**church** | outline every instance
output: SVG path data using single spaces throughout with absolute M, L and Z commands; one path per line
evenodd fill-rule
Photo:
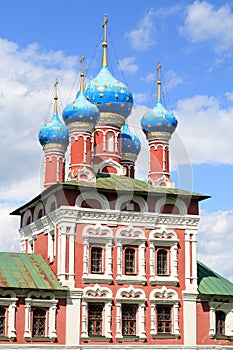
M 233 347 L 233 284 L 197 259 L 197 242 L 199 217 L 199 202 L 210 197 L 202 194 L 176 188 L 170 176 L 169 161 L 169 143 L 178 123 L 174 114 L 166 109 L 162 98 L 161 65 L 157 66 L 157 98 L 154 108 L 141 116 L 141 127 L 147 140 L 149 157 L 148 179 L 144 182 L 135 178 L 136 161 L 141 148 L 140 140 L 130 129 L 127 120 L 133 108 L 133 95 L 127 86 L 112 75 L 108 63 L 107 18 L 105 14 L 103 26 L 102 61 L 98 75 L 85 83 L 84 56 L 81 60 L 80 88 L 74 101 L 66 106 L 60 116 L 58 109 L 58 89 L 55 83 L 54 111 L 50 122 L 43 126 L 38 134 L 44 157 L 44 191 L 10 214 L 20 216 L 20 232 L 21 253 L 0 252 L 0 349 L 69 349 L 78 350 L 106 348 L 111 349 L 207 349 L 227 349 Z

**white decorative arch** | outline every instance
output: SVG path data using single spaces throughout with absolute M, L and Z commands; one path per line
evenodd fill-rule
M 88 332 L 88 303 L 92 302 L 100 302 L 104 304 L 103 313 L 104 327 L 102 327 L 102 336 L 107 340 L 112 339 L 111 324 L 111 310 L 113 297 L 112 292 L 108 287 L 100 286 L 98 283 L 93 286 L 88 286 L 83 289 L 82 304 L 82 329 L 81 338 L 86 341 L 89 337 Z
M 86 200 L 93 200 L 93 199 L 98 201 L 101 205 L 101 209 L 107 210 L 110 208 L 109 203 L 107 199 L 103 194 L 95 192 L 83 192 L 77 196 L 75 203 L 76 206 L 81 207 L 82 202 Z
M 119 195 L 119 196 L 116 201 L 115 208 L 116 210 L 120 210 L 122 204 L 128 201 L 129 202 L 133 201 L 138 204 L 140 208 L 140 212 L 148 212 L 148 207 L 147 203 L 144 198 L 143 198 L 139 196 L 134 196 L 132 192 L 131 194 L 127 194 Z
M 145 233 L 142 229 L 129 225 L 129 226 L 121 228 L 116 231 L 117 251 L 117 279 L 116 277 L 117 282 L 121 284 L 126 283 L 131 283 L 146 284 L 146 271 L 145 266 L 146 268 L 145 253 L 145 244 L 146 240 Z M 124 274 L 124 269 L 123 262 L 124 258 L 123 256 L 124 254 L 123 249 L 125 245 L 130 246 L 138 246 L 135 258 L 136 260 L 136 264 L 137 268 L 136 275 L 129 276 Z
M 22 224 L 23 227 L 27 225 L 27 222 L 29 218 L 30 220 L 30 224 L 32 221 L 32 214 L 30 209 L 27 209 L 23 215 L 23 219 Z
M 45 335 L 52 340 L 54 340 L 57 338 L 56 329 L 56 313 L 58 300 L 55 299 L 55 295 L 53 293 L 49 292 L 42 292 L 32 291 L 27 294 L 27 296 L 25 299 L 25 323 L 24 338 L 27 339 L 31 339 L 32 335 L 32 326 L 31 324 L 32 320 L 31 315 L 31 311 L 32 307 L 44 308 L 48 308 L 48 314 L 47 318 L 48 326 L 48 334 Z
M 138 308 L 136 318 L 137 325 L 136 330 L 136 335 L 140 341 L 145 341 L 146 337 L 145 326 L 145 310 L 146 296 L 144 290 L 138 288 L 134 288 L 132 285 L 127 288 L 121 288 L 117 291 L 116 296 L 116 338 L 119 340 L 123 338 L 122 329 L 122 304 L 126 303 L 129 304 L 137 304 Z
M 55 203 L 55 209 L 57 209 L 57 200 L 55 195 L 53 194 L 51 194 L 48 198 L 46 202 L 45 209 L 45 214 L 46 214 L 51 212 L 50 208 L 51 208 L 52 203 Z
M 166 204 L 171 204 L 176 206 L 179 210 L 179 215 L 187 215 L 187 207 L 183 200 L 176 198 L 169 198 L 165 197 L 167 198 L 160 198 L 156 203 L 155 207 L 155 211 L 156 213 L 160 213 L 162 207 Z
M 160 289 L 155 289 L 150 292 L 150 296 L 149 298 L 151 305 L 151 329 L 150 333 L 152 337 L 156 337 L 158 333 L 157 330 L 157 306 L 164 306 L 168 305 L 173 307 L 173 312 L 171 313 L 172 317 L 172 332 L 171 334 L 175 336 L 177 339 L 180 335 L 179 324 L 179 314 L 178 314 L 180 299 L 179 301 L 178 295 L 176 291 L 172 289 L 168 289 L 164 286 Z
M 44 207 L 42 203 L 43 202 L 39 202 L 36 206 L 34 212 L 34 220 L 35 222 L 38 218 L 38 216 L 41 209 L 43 214 L 41 215 L 44 216 Z
M 100 281 L 103 283 L 108 283 L 108 284 L 112 283 L 113 278 L 112 269 L 112 251 L 113 241 L 114 237 L 112 229 L 106 226 L 102 225 L 98 223 L 99 224 L 93 225 L 89 225 L 84 227 L 82 235 L 84 241 L 83 246 L 83 282 L 88 283 Z M 102 259 L 103 263 L 103 273 L 96 274 L 92 274 L 90 270 L 91 261 L 90 258 L 90 251 L 92 246 L 100 246 L 104 247 Z
M 16 293 L 11 290 L 6 290 L 0 289 L 0 306 L 5 308 L 7 310 L 6 325 L 6 331 L 5 335 L 9 340 L 13 340 L 16 338 L 15 321 L 15 316 L 16 304 L 18 300 L 18 298 L 16 298 Z
M 100 172 L 101 173 L 106 166 L 109 166 L 115 169 L 116 171 L 116 175 L 123 175 L 123 172 L 122 165 L 117 162 L 111 158 L 108 159 L 104 161 L 99 164 L 95 164 L 94 167 L 94 169 L 96 173 Z
M 179 240 L 175 231 L 169 228 L 167 229 L 164 225 L 159 228 L 151 231 L 149 235 L 150 247 L 150 283 L 153 285 L 164 285 L 162 284 L 171 285 L 177 285 L 179 280 L 178 279 L 178 260 L 177 256 Z M 169 252 L 167 258 L 168 256 L 167 264 L 169 267 L 169 275 L 157 275 L 156 270 L 156 249 L 163 247 Z

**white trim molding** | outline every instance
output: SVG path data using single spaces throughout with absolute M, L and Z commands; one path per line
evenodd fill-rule
M 120 285 L 125 283 L 130 284 L 130 283 L 134 284 L 146 284 L 146 271 L 145 267 L 146 263 L 145 258 L 145 244 L 146 240 L 145 233 L 142 229 L 130 225 L 127 227 L 121 228 L 117 230 L 116 234 L 117 252 L 117 276 L 116 280 Z M 131 276 L 131 275 L 124 275 L 123 256 L 123 248 L 125 245 L 130 246 L 138 246 L 138 254 L 136 254 L 136 275 Z
M 177 257 L 178 245 L 179 240 L 175 231 L 171 229 L 161 226 L 161 228 L 151 231 L 149 236 L 150 244 L 150 283 L 153 285 L 177 285 L 179 281 L 178 276 L 178 261 Z M 160 247 L 169 248 L 168 264 L 169 274 L 165 276 L 160 276 L 156 274 L 156 247 Z
M 114 237 L 112 229 L 106 226 L 99 224 L 94 225 L 89 225 L 84 228 L 82 235 L 84 243 L 83 244 L 83 283 L 89 283 L 101 281 L 101 283 L 106 283 L 111 284 L 113 280 L 112 265 L 112 251 L 113 241 Z M 90 271 L 90 248 L 95 245 L 100 245 L 104 247 L 103 266 L 103 271 L 100 275 L 99 273 L 93 275 Z
M 86 341 L 91 340 L 88 333 L 88 303 L 92 302 L 93 303 L 99 302 L 104 304 L 103 315 L 103 322 L 101 340 L 104 341 L 108 341 L 112 338 L 111 323 L 112 325 L 111 318 L 111 312 L 113 296 L 112 295 L 112 291 L 107 287 L 101 287 L 98 283 L 93 286 L 89 286 L 83 289 L 82 304 L 82 320 L 81 339 Z
M 82 191 L 82 193 L 78 195 L 76 199 L 75 204 L 77 207 L 81 207 L 83 201 L 89 200 L 91 201 L 95 200 L 99 202 L 101 206 L 101 209 L 106 210 L 110 208 L 109 205 L 108 199 L 102 194 L 94 191 L 88 192 L 87 190 L 86 192 Z M 94 207 L 93 209 L 95 209 Z
M 47 332 L 45 337 L 49 338 L 50 340 L 55 341 L 57 337 L 56 328 L 56 313 L 58 300 L 55 299 L 55 294 L 48 292 L 38 292 L 29 292 L 25 300 L 25 323 L 24 338 L 27 340 L 33 340 L 32 333 L 32 324 L 31 309 L 32 307 L 43 308 L 47 308 L 48 310 L 47 320 L 47 325 L 46 330 Z
M 178 313 L 180 301 L 178 297 L 178 295 L 176 291 L 172 289 L 168 289 L 164 286 L 160 289 L 155 289 L 151 291 L 149 299 L 151 304 L 151 330 L 150 332 L 151 336 L 158 336 L 157 329 L 157 310 L 156 310 L 158 305 L 162 306 L 166 306 L 167 305 L 172 306 L 172 331 L 171 335 L 173 335 L 177 338 L 181 337 L 180 336 L 179 323 L 179 315 Z
M 124 337 L 122 333 L 122 304 L 137 304 L 138 308 L 136 318 L 136 336 L 139 341 L 146 341 L 145 320 L 146 296 L 144 290 L 138 288 L 134 288 L 134 286 L 130 286 L 127 288 L 121 288 L 117 291 L 116 296 L 116 337 L 117 341 L 124 341 Z M 129 341 L 128 336 L 126 341 Z
M 210 302 L 209 301 L 210 311 L 210 324 L 209 335 L 212 339 L 216 337 L 217 336 L 216 331 L 216 311 L 220 311 L 224 312 L 225 316 L 225 334 L 222 336 L 229 337 L 233 337 L 233 299 L 231 298 L 228 299 L 212 298 Z
M 16 293 L 11 290 L 6 290 L 0 289 L 0 306 L 5 307 L 7 311 L 7 316 L 5 320 L 5 338 L 6 336 L 9 340 L 13 340 L 16 338 L 15 319 L 16 304 L 18 300 L 18 298 L 16 298 Z M 7 296 L 10 295 L 10 298 Z

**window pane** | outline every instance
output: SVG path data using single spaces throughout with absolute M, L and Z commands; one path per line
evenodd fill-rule
M 123 336 L 129 336 L 136 335 L 136 321 L 137 305 L 133 305 L 123 304 L 122 307 L 122 332 Z
M 44 309 L 35 309 L 33 312 L 33 323 L 32 336 L 34 337 L 38 336 L 40 337 L 44 337 L 45 335 L 46 317 L 46 310 Z
M 5 334 L 5 319 L 6 309 L 2 307 L 0 307 L 0 336 L 4 336 Z
M 102 321 L 103 305 L 101 304 L 89 304 L 88 307 L 88 332 L 89 336 L 101 336 L 102 334 Z
M 171 307 L 169 306 L 164 307 L 162 306 L 158 306 L 157 309 L 157 332 L 160 333 L 171 333 Z
M 225 313 L 222 311 L 216 311 L 216 334 L 223 335 L 225 334 Z
M 91 252 L 91 273 L 102 273 L 102 248 L 98 247 L 92 247 Z
M 168 274 L 167 269 L 168 266 L 167 261 L 168 255 L 167 251 L 163 249 L 159 249 L 157 252 L 157 275 L 166 275 Z
M 135 274 L 135 249 L 130 248 L 126 248 L 128 249 L 125 249 L 125 274 Z

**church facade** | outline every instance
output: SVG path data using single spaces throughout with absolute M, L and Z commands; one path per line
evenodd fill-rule
M 62 115 L 64 122 L 59 118 L 57 103 L 57 88 L 54 99 L 54 111 L 51 121 L 42 127 L 39 133 L 39 140 L 44 150 L 44 191 L 11 214 L 21 216 L 20 229 L 21 253 L 0 253 L 0 349 L 96 349 L 104 347 L 111 349 L 225 349 L 233 347 L 233 284 L 197 260 L 197 238 L 199 218 L 199 202 L 209 197 L 204 195 L 176 188 L 170 177 L 169 162 L 169 142 L 178 123 L 173 113 L 166 109 L 161 98 L 160 64 L 158 65 L 157 100 L 154 108 L 141 117 L 141 126 L 148 142 L 149 162 L 148 182 L 135 179 L 135 163 L 141 148 L 140 140 L 130 130 L 127 120 L 133 106 L 133 96 L 128 87 L 112 76 L 108 66 L 106 25 L 108 20 L 105 15 L 103 27 L 103 53 L 101 69 L 95 78 L 84 84 L 84 68 L 82 67 L 80 88 L 74 101 L 65 107 Z M 69 147 L 69 173 L 65 174 L 65 154 Z

